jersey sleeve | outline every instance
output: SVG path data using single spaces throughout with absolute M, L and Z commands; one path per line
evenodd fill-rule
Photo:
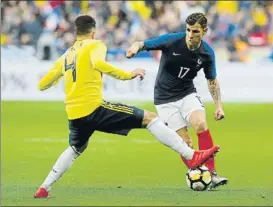
M 63 60 L 63 56 L 61 56 L 50 69 L 45 76 L 43 76 L 39 82 L 39 86 L 38 84 L 39 90 L 45 90 L 56 84 L 60 81 L 62 76 L 63 76 L 62 70 Z
M 208 60 L 206 65 L 204 67 L 204 71 L 206 79 L 215 79 L 216 77 L 216 65 L 215 54 L 213 50 L 211 48 L 209 51 L 210 55 L 209 56 L 209 60 Z
M 91 61 L 93 68 L 103 73 L 113 77 L 117 79 L 124 80 L 128 80 L 132 79 L 132 73 L 124 70 L 125 69 L 118 68 L 105 61 L 107 48 L 104 43 L 99 43 L 92 51 L 91 49 L 90 55 Z
M 172 42 L 182 37 L 186 34 L 184 33 L 169 33 L 162 35 L 152 39 L 148 39 L 144 41 L 144 45 L 143 50 L 148 50 L 146 51 L 153 50 L 163 50 L 167 48 Z

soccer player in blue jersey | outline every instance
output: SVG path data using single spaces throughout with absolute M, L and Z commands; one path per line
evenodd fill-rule
M 204 14 L 200 13 L 193 13 L 186 18 L 186 32 L 174 33 L 169 33 L 155 38 L 133 43 L 126 51 L 126 55 L 129 59 L 142 50 L 162 50 L 162 55 L 154 89 L 154 103 L 160 118 L 171 128 L 174 130 L 192 147 L 192 142 L 188 132 L 188 127 L 192 126 L 198 137 L 199 149 L 207 149 L 213 146 L 213 140 L 209 130 L 206 118 L 205 108 L 200 97 L 197 93 L 193 80 L 196 77 L 199 70 L 203 69 L 208 85 L 208 87 L 214 101 L 216 108 L 214 116 L 215 120 L 220 120 L 224 118 L 224 112 L 222 107 L 219 83 L 216 77 L 216 72 L 215 55 L 213 50 L 206 42 L 202 40 L 203 36 L 207 33 L 207 20 Z M 214 159 L 211 159 L 206 162 L 206 165 L 212 173 L 213 177 L 212 182 L 211 189 L 227 183 L 228 179 L 220 176 L 216 174 Z M 191 168 L 188 162 L 182 158 L 187 167 Z

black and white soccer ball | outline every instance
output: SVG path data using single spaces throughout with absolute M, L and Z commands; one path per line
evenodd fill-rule
M 187 184 L 192 190 L 199 191 L 203 191 L 208 189 L 211 184 L 212 180 L 212 176 L 210 171 L 209 171 L 207 167 L 203 166 L 195 169 L 189 169 L 186 175 L 186 180 Z

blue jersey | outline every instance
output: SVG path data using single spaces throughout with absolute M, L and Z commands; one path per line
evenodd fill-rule
M 197 50 L 193 51 L 189 50 L 186 44 L 186 36 L 184 32 L 180 33 L 173 33 L 165 34 L 156 38 L 144 41 L 144 50 L 161 50 L 162 52 L 158 73 L 156 79 L 154 90 L 154 104 L 157 105 L 171 102 L 179 100 L 191 93 L 196 92 L 196 88 L 194 87 L 193 80 L 196 77 L 199 70 L 203 69 L 206 79 L 215 79 L 216 77 L 215 55 L 213 49 L 204 41 L 202 41 L 201 46 Z

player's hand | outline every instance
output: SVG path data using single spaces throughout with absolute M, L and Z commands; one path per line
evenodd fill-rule
M 139 48 L 138 44 L 134 43 L 126 50 L 126 56 L 127 58 L 131 58 L 136 55 L 139 50 Z
M 145 75 L 145 70 L 141 68 L 136 68 L 136 69 L 132 71 L 132 79 L 137 78 L 135 77 L 140 77 L 140 80 L 143 80 Z
M 224 112 L 222 108 L 217 108 L 214 114 L 214 117 L 216 121 L 223 119 L 225 116 Z
M 142 42 L 136 42 L 132 44 L 126 51 L 126 56 L 127 58 L 131 58 L 135 56 L 144 45 L 144 43 Z

